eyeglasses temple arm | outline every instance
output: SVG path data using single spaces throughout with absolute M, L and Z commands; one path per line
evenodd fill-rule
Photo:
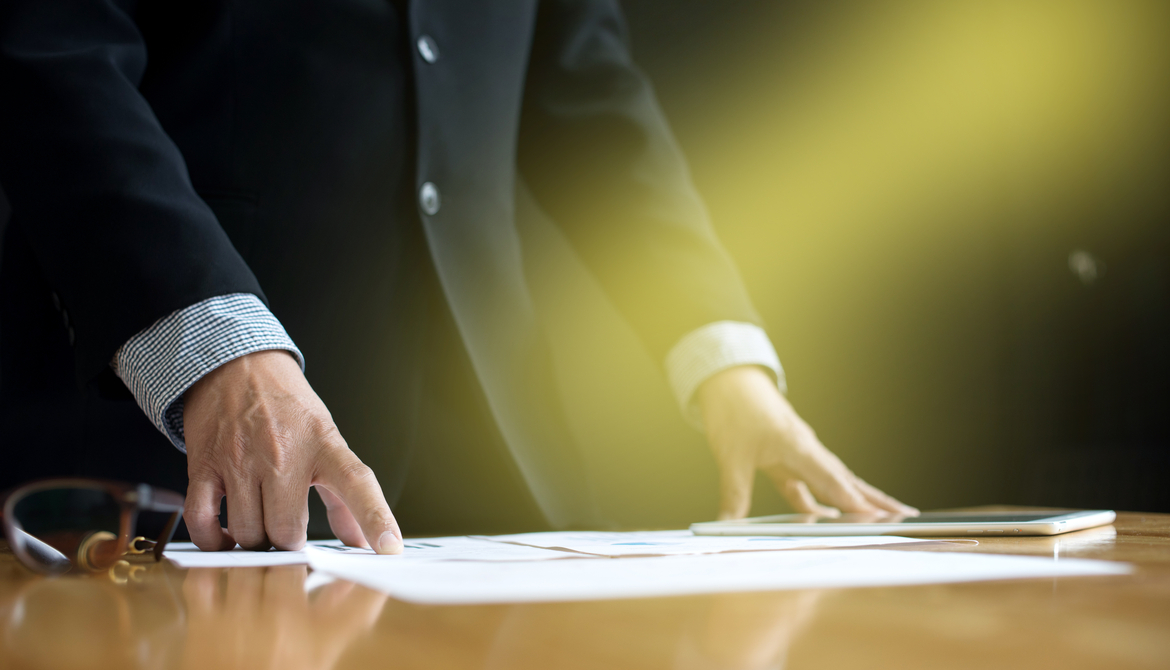
M 173 491 L 158 488 L 150 487 L 149 495 L 140 497 L 139 504 L 141 509 L 149 511 L 172 513 L 166 525 L 160 534 L 152 552 L 156 561 L 161 561 L 165 547 L 171 540 L 181 518 L 185 501 L 184 496 Z
M 171 540 L 179 522 L 182 516 L 182 509 L 180 508 L 172 514 L 163 530 L 162 530 L 152 552 L 156 562 L 161 561 L 165 547 Z

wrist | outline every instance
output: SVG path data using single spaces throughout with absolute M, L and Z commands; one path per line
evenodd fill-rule
M 187 408 L 200 403 L 202 398 L 211 395 L 216 391 L 244 390 L 261 380 L 266 381 L 270 380 L 287 387 L 289 381 L 304 377 L 299 362 L 292 352 L 282 349 L 268 349 L 243 355 L 226 362 L 208 373 L 193 384 L 182 396 Z
M 253 352 L 282 349 L 290 351 L 303 368 L 303 362 L 299 352 L 281 324 L 257 296 L 249 293 L 239 293 L 212 297 L 179 310 L 161 319 L 129 339 L 116 353 L 111 365 L 152 423 L 169 438 L 175 447 L 185 452 L 184 404 L 188 391 L 202 379 L 227 363 Z
M 763 413 L 778 421 L 783 414 L 782 409 L 787 403 L 777 386 L 771 371 L 756 365 L 733 366 L 714 374 L 702 383 L 696 391 L 695 398 L 705 426 L 711 431 L 729 422 L 743 419 L 743 415 Z

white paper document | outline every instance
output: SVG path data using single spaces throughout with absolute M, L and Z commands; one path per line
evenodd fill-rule
M 609 560 L 585 557 L 567 560 L 504 562 L 444 561 L 409 561 L 401 557 L 349 554 L 311 546 L 306 551 L 312 568 L 383 592 L 397 599 L 423 604 L 447 605 L 592 600 L 671 596 L 743 591 L 885 586 L 1010 579 L 1125 574 L 1133 570 L 1129 564 L 1101 561 L 978 554 L 889 551 L 863 549 L 846 551 L 823 550 L 751 552 Z
M 587 556 L 600 557 L 660 556 L 771 550 L 856 547 L 921 542 L 926 540 L 891 536 L 871 536 L 804 538 L 771 536 L 751 537 L 727 536 L 695 536 L 688 530 L 621 532 L 578 531 L 534 533 L 500 536 L 466 536 L 414 539 L 405 540 L 403 557 L 415 560 L 501 561 L 540 560 Z M 308 564 L 308 558 L 304 551 L 247 551 L 240 548 L 219 552 L 202 552 L 193 543 L 170 543 L 163 555 L 183 568 L 206 567 L 258 567 Z M 310 541 L 308 545 L 340 552 L 374 555 L 372 551 L 344 546 L 339 540 Z
M 307 557 L 304 551 L 247 551 L 238 547 L 229 551 L 203 552 L 191 542 L 174 542 L 168 544 L 162 556 L 183 568 L 220 567 L 259 567 L 307 564 Z M 309 545 L 328 546 L 342 546 L 339 540 L 312 541 Z
M 394 559 L 432 561 L 439 560 L 487 561 L 547 560 L 574 556 L 569 553 L 518 545 L 491 542 L 461 536 L 439 538 L 409 539 L 405 541 L 403 553 Z M 220 552 L 201 552 L 193 543 L 174 543 L 167 546 L 163 556 L 184 568 L 209 567 L 261 567 L 308 564 L 308 557 L 305 551 L 248 551 L 238 548 Z M 344 546 L 339 540 L 311 541 L 306 546 L 337 553 L 375 556 L 371 550 Z
M 538 561 L 572 557 L 564 552 L 555 552 L 539 548 L 488 542 L 470 537 L 461 536 L 457 537 L 407 539 L 404 543 L 404 553 L 397 558 L 418 561 L 483 561 L 487 562 L 506 561 Z
M 903 543 L 922 543 L 923 539 L 891 536 L 807 537 L 761 536 L 753 537 L 731 536 L 697 536 L 688 530 L 668 530 L 663 531 L 621 532 L 577 531 L 531 533 L 496 536 L 471 536 L 482 540 L 573 552 L 588 555 L 606 557 L 685 555 L 729 552 L 874 546 Z
M 923 541 L 918 539 L 887 536 L 814 538 L 694 536 L 689 530 L 638 532 L 553 532 L 498 536 L 466 536 L 414 539 L 405 540 L 403 557 L 415 560 L 514 561 L 519 560 L 547 560 L 588 555 L 599 557 L 690 554 L 817 547 L 848 547 Z M 240 548 L 221 552 L 202 552 L 193 543 L 170 543 L 163 554 L 182 568 L 207 567 L 257 567 L 308 564 L 308 558 L 304 551 L 247 551 Z M 308 545 L 340 552 L 374 554 L 369 550 L 346 547 L 338 540 L 310 541 Z

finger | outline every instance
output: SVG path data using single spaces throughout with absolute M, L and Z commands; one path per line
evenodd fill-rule
M 226 481 L 227 495 L 228 527 L 230 533 L 242 548 L 247 550 L 264 551 L 270 547 L 270 543 L 265 533 L 261 493 L 259 483 L 239 478 Z
M 873 513 L 877 508 L 870 503 L 855 484 L 856 478 L 836 456 L 822 446 L 818 449 L 811 450 L 805 458 L 789 469 L 807 484 L 816 498 L 844 512 L 857 513 Z
M 303 479 L 294 483 L 288 479 L 282 480 L 272 478 L 262 484 L 261 489 L 264 531 L 269 541 L 278 550 L 299 550 L 305 545 L 309 517 L 308 504 L 308 485 Z
M 905 504 L 901 502 L 865 481 L 857 477 L 856 484 L 859 489 L 869 502 L 881 509 L 905 516 L 917 516 L 921 512 L 916 508 Z
M 787 479 L 779 488 L 786 499 L 797 512 L 833 518 L 840 517 L 840 511 L 835 508 L 819 504 L 805 483 L 797 479 Z
M 720 479 L 721 499 L 718 520 L 726 520 L 739 519 L 747 516 L 750 509 L 754 481 L 755 467 L 751 461 L 745 460 L 733 459 L 720 464 Z
M 356 521 L 370 547 L 379 554 L 399 554 L 403 549 L 401 532 L 392 514 L 381 489 L 371 469 L 365 465 L 349 449 L 335 449 L 326 458 L 314 484 L 320 484 L 339 497 Z
M 185 500 L 183 516 L 193 543 L 203 551 L 215 551 L 230 550 L 236 546 L 235 538 L 221 528 L 219 519 L 220 503 L 224 495 L 222 487 L 218 481 L 191 476 Z
M 341 499 L 336 495 L 323 486 L 316 486 L 315 489 L 325 505 L 330 526 L 336 537 L 349 546 L 364 548 L 370 548 L 357 521 Z

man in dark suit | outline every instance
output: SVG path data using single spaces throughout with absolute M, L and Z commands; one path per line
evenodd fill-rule
M 450 468 L 479 469 L 467 481 L 514 483 L 457 493 L 464 508 L 508 507 L 559 528 L 597 523 L 570 436 L 550 389 L 548 356 L 525 286 L 513 219 L 515 190 L 524 188 L 557 223 L 669 375 L 684 410 L 705 426 L 723 474 L 723 516 L 745 515 L 755 468 L 766 469 L 798 509 L 821 509 L 814 496 L 849 511 L 908 509 L 854 476 L 820 442 L 781 395 L 782 372 L 740 281 L 714 236 L 648 84 L 630 60 L 615 1 L 302 1 L 5 0 L 0 20 L 0 180 L 14 209 L 0 267 L 0 417 L 8 479 L 64 473 L 115 476 L 182 486 L 182 460 L 158 434 L 186 452 L 188 528 L 200 548 L 299 546 L 305 538 L 307 488 L 317 486 L 339 538 L 389 553 L 401 549 L 400 533 L 385 499 L 411 498 L 411 460 L 446 453 Z M 218 526 L 219 503 L 227 496 L 229 528 Z

